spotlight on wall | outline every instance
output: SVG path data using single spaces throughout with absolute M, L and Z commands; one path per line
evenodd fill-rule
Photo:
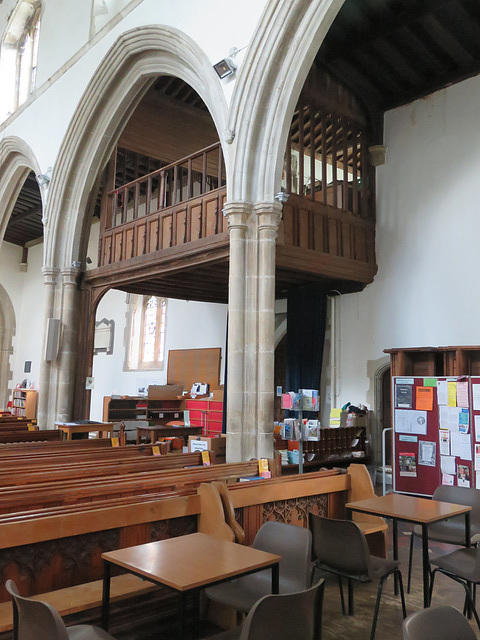
M 45 173 L 40 174 L 36 175 L 36 180 L 38 184 L 39 187 L 46 185 L 50 182 L 51 178 L 52 169 L 50 166 L 46 171 Z
M 214 65 L 213 65 L 216 72 L 220 79 L 223 79 L 233 74 L 237 70 L 237 66 L 234 59 L 237 54 L 239 50 L 235 47 L 230 49 L 228 57 L 224 58 Z

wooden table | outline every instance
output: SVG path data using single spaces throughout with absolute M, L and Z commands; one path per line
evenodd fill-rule
M 100 438 L 109 438 L 113 437 L 114 423 L 112 422 L 106 422 L 87 421 L 83 422 L 55 422 L 55 426 L 66 434 L 66 440 L 72 440 L 72 434 L 83 433 L 98 432 Z
M 101 554 L 104 564 L 102 610 L 102 627 L 107 631 L 109 624 L 110 573 L 112 563 L 123 568 L 128 572 L 158 584 L 164 585 L 178 591 L 181 596 L 181 609 L 179 617 L 179 637 L 183 638 L 185 633 L 186 594 L 193 591 L 196 595 L 205 587 L 227 581 L 232 578 L 251 573 L 270 567 L 272 571 L 272 593 L 279 593 L 279 566 L 280 556 L 238 544 L 214 538 L 202 533 L 192 534 L 140 545 Z M 194 615 L 194 627 L 196 632 L 198 609 L 196 605 Z
M 376 515 L 392 519 L 393 533 L 394 560 L 398 560 L 398 520 L 421 525 L 422 531 L 423 578 L 424 608 L 429 607 L 429 592 L 430 578 L 428 548 L 428 525 L 455 516 L 465 514 L 465 546 L 470 547 L 470 517 L 471 507 L 395 493 L 391 493 L 384 496 L 377 497 L 346 504 L 347 512 L 351 515 L 352 511 Z
M 141 440 L 142 436 L 149 436 L 151 444 L 155 442 L 161 437 L 177 437 L 188 438 L 189 435 L 202 435 L 202 427 L 169 426 L 161 425 L 154 425 L 152 426 L 137 426 L 136 445 L 141 444 Z

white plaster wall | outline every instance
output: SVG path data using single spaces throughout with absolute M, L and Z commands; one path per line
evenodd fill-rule
M 377 231 L 376 244 L 378 272 L 374 282 L 362 293 L 343 296 L 341 300 L 341 348 L 338 407 L 347 402 L 372 402 L 373 375 L 377 361 L 385 357 L 382 349 L 396 347 L 475 345 L 480 343 L 478 324 L 480 305 L 478 278 L 480 271 L 480 208 L 478 192 L 480 168 L 480 130 L 478 126 L 478 106 L 480 102 L 480 78 L 476 77 L 391 112 L 385 115 L 385 143 L 388 148 L 386 164 L 377 170 Z
M 114 347 L 112 356 L 101 353 L 94 357 L 93 375 L 94 379 L 90 415 L 90 419 L 102 419 L 103 397 L 114 394 L 127 395 L 136 395 L 139 387 L 151 384 L 167 384 L 167 360 L 163 371 L 122 371 L 125 356 L 126 294 L 112 289 L 100 302 L 96 317 L 97 321 L 105 318 L 115 321 Z M 226 328 L 227 306 L 220 304 L 210 304 L 188 301 L 168 299 L 167 304 L 166 337 L 166 353 L 173 349 L 181 349 L 221 347 L 222 351 L 221 372 L 221 383 L 223 383 L 224 369 L 224 359 L 226 344 Z
M 42 243 L 29 248 L 28 255 L 28 272 L 20 272 L 19 265 L 22 255 L 22 250 L 17 246 L 4 242 L 0 254 L 0 280 L 11 300 L 15 310 L 16 326 L 16 334 L 13 339 L 13 347 L 14 351 L 11 357 L 10 364 L 13 374 L 11 388 L 26 378 L 31 381 L 34 387 L 38 389 L 39 374 L 43 343 L 44 289 L 42 271 Z M 27 360 L 32 362 L 30 374 L 24 374 L 24 364 Z
M 175 27 L 194 39 L 214 64 L 227 55 L 231 47 L 244 48 L 250 40 L 266 3 L 256 0 L 244 0 L 241 12 L 232 0 L 227 0 L 221 5 L 224 18 L 220 18 L 218 0 L 203 0 L 200 10 L 193 11 L 190 0 L 178 0 L 175 4 L 164 0 L 144 0 L 118 22 L 114 19 L 92 39 L 88 40 L 91 11 L 91 3 L 74 0 L 49 0 L 45 9 L 41 27 L 36 90 L 30 99 L 0 127 L 0 138 L 15 134 L 26 141 L 39 161 L 42 171 L 54 164 L 59 148 L 75 109 L 89 81 L 108 50 L 123 32 L 146 25 L 159 24 Z M 232 91 L 233 83 L 228 81 L 222 85 L 228 100 Z M 2 4 L 0 11 L 6 12 Z

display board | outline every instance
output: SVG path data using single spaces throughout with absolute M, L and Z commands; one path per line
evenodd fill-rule
M 393 445 L 394 490 L 404 493 L 431 496 L 436 488 L 441 484 L 477 487 L 477 478 L 475 472 L 475 456 L 477 435 L 480 462 L 480 378 L 463 376 L 459 378 L 443 377 L 392 377 L 392 407 L 394 432 Z M 480 463 L 477 467 L 480 472 Z

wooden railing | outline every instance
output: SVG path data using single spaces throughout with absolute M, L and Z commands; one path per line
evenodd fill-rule
M 102 229 L 99 247 L 99 267 L 215 235 L 224 232 L 222 210 L 226 195 L 226 178 L 225 167 L 220 143 L 216 143 L 178 161 L 124 185 L 106 194 L 106 201 L 102 217 Z

